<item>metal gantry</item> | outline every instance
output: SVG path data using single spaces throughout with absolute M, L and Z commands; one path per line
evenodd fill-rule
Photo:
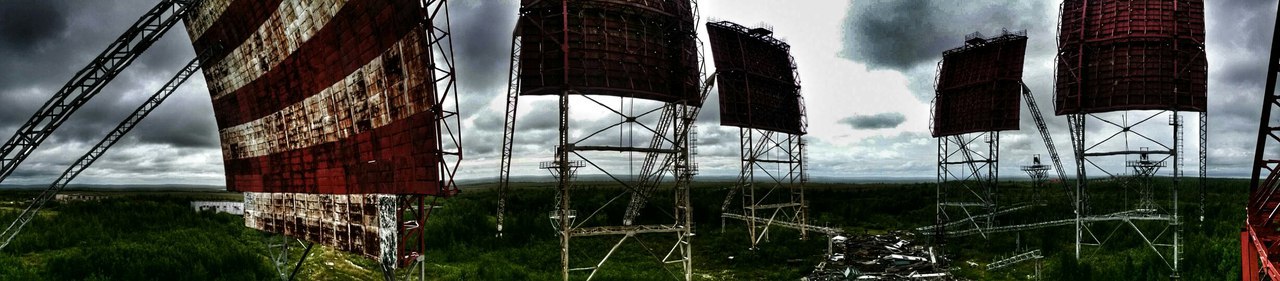
M 1249 191 L 1250 195 L 1247 207 L 1247 217 L 1245 229 L 1241 234 L 1242 270 L 1242 280 L 1280 280 L 1280 267 L 1275 259 L 1280 251 L 1280 231 L 1276 231 L 1277 213 L 1280 213 L 1280 156 L 1276 149 L 1280 146 L 1280 123 L 1277 119 L 1275 109 L 1280 106 L 1280 97 L 1276 92 L 1277 78 L 1280 73 L 1280 19 L 1276 20 L 1273 32 L 1273 40 L 1267 64 L 1268 73 L 1264 93 Z
M 79 71 L 34 114 L 27 122 L 22 125 L 0 149 L 0 182 L 11 175 L 20 163 L 24 160 L 65 121 L 77 110 L 102 90 L 104 86 L 112 80 L 152 45 L 198 4 L 202 0 L 162 0 L 139 19 L 90 63 Z
M 172 94 L 199 69 L 199 60 L 195 59 L 189 63 L 161 88 L 101 140 L 87 153 L 81 157 L 69 167 L 47 188 L 36 197 L 32 201 L 23 211 L 0 235 L 0 249 L 7 246 L 26 224 L 30 222 L 47 202 L 51 200 L 82 172 L 102 156 L 111 147 L 121 139 L 140 122 Z

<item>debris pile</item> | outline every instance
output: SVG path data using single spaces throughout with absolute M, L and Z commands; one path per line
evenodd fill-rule
M 914 234 L 906 232 L 893 232 L 882 235 L 866 235 L 855 237 L 840 235 L 830 238 L 830 251 L 826 260 L 818 265 L 814 272 L 801 280 L 812 281 L 839 280 L 952 280 L 952 277 L 941 264 L 945 264 L 944 257 L 935 255 L 933 250 L 929 247 L 917 245 L 913 242 Z

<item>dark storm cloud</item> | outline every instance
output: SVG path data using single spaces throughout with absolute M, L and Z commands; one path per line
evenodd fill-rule
M 509 69 L 512 38 L 518 7 L 516 1 L 500 0 L 474 0 L 470 1 L 455 1 L 450 3 L 454 47 L 458 58 L 461 63 L 457 66 L 460 74 L 467 79 L 460 79 L 463 86 L 471 90 L 499 90 L 494 88 L 505 85 Z
M 485 106 L 496 99 L 505 98 L 511 54 L 512 34 L 518 10 L 518 1 L 506 0 L 466 0 L 449 2 L 450 16 L 451 38 L 457 62 L 456 67 L 459 86 L 459 108 L 462 113 L 483 111 Z
M 842 48 L 839 52 L 840 57 L 866 64 L 869 69 L 886 69 L 900 72 L 908 78 L 909 88 L 918 99 L 928 101 L 933 95 L 933 79 L 942 51 L 963 45 L 964 36 L 974 32 L 979 32 L 987 36 L 997 35 L 1003 30 L 1027 30 L 1033 42 L 1029 43 L 1028 60 L 1031 64 L 1040 59 L 1052 59 L 1053 47 L 1052 28 L 1056 22 L 1052 16 L 1046 14 L 1051 3 L 1047 1 L 938 1 L 858 0 L 851 3 L 844 20 Z
M 87 64 L 157 2 L 153 0 L 122 0 L 118 1 L 0 1 L 0 79 L 0 103 L 7 107 L 0 114 L 0 137 L 5 140 L 77 72 Z M 155 92 L 194 56 L 190 43 L 183 26 L 179 23 L 75 113 L 19 167 L 6 183 L 19 183 L 24 181 L 45 182 L 54 174 L 61 173 L 68 164 L 87 151 Z M 218 140 L 207 92 L 204 88 L 201 75 L 197 74 L 129 134 L 128 138 L 107 152 L 108 156 L 140 146 L 154 146 L 201 149 L 176 149 L 162 155 L 172 161 L 192 155 L 216 150 Z M 120 162 L 102 161 L 93 165 L 95 169 L 119 169 Z M 192 167 L 171 167 L 170 172 Z M 169 181 L 183 181 L 177 177 Z M 154 169 L 167 169 L 156 165 Z
M 848 125 L 855 129 L 882 129 L 895 128 L 904 122 L 906 119 L 903 114 L 896 112 L 888 112 L 869 115 L 856 115 L 844 118 L 838 121 L 839 123 Z
M 904 71 L 920 63 L 936 61 L 942 51 L 959 46 L 963 39 L 963 35 L 976 31 L 987 33 L 998 31 L 1002 28 L 1015 29 L 1024 29 L 1029 26 L 1042 24 L 1046 20 L 1040 16 L 1049 1 L 1018 1 L 1013 3 L 1000 1 L 911 1 L 889 0 L 861 0 L 853 1 L 846 16 L 842 57 L 864 62 L 873 68 L 884 68 Z
M 13 49 L 24 51 L 43 46 L 52 39 L 61 35 L 67 27 L 67 20 L 63 13 L 64 9 L 55 2 L 40 0 L 14 0 L 0 2 L 0 48 Z

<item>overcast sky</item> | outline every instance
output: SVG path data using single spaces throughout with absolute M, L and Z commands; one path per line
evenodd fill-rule
M 791 45 L 800 73 L 809 116 L 810 174 L 819 177 L 868 178 L 895 177 L 933 178 L 937 142 L 928 135 L 929 111 L 936 64 L 943 50 L 961 46 L 964 35 L 975 31 L 991 35 L 1003 29 L 1028 31 L 1029 41 L 1024 78 L 1045 113 L 1060 153 L 1070 153 L 1065 118 L 1052 115 L 1052 88 L 1058 1 L 754 0 L 700 0 L 703 19 L 728 20 L 751 26 L 766 24 Z M 0 138 L 6 139 L 63 84 L 157 1 L 153 0 L 80 1 L 0 0 Z M 1247 176 L 1251 161 L 1276 3 L 1262 0 L 1217 0 L 1207 1 L 1211 176 Z M 75 182 L 95 184 L 223 184 L 222 160 L 210 100 L 203 77 L 198 74 Z M 453 0 L 451 4 L 459 74 L 466 160 L 458 176 L 463 180 L 496 177 L 511 34 L 517 10 L 517 0 Z M 184 28 L 177 26 L 69 120 L 3 183 L 8 184 L 47 184 L 162 85 L 194 55 Z M 554 138 L 554 102 L 544 98 L 525 98 L 521 105 L 515 175 L 545 175 L 536 165 L 552 156 L 546 140 Z M 699 164 L 704 175 L 737 175 L 738 129 L 719 126 L 713 94 L 699 120 Z M 1021 131 L 1002 133 L 1002 175 L 1006 178 L 1023 177 L 1017 168 L 1045 149 L 1025 107 Z M 1195 148 L 1194 131 L 1187 134 L 1188 148 Z M 575 122 L 592 122 L 596 115 L 575 118 Z

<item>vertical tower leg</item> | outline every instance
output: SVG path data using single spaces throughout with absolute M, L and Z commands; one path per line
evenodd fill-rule
M 561 248 L 562 276 L 564 281 L 569 281 L 569 252 L 571 229 L 571 223 L 569 219 L 570 205 L 570 168 L 568 148 L 568 97 L 569 91 L 563 91 L 559 98 L 559 136 L 558 145 L 556 151 L 555 161 L 558 166 L 558 178 L 557 191 L 559 195 L 559 208 L 557 213 L 561 239 Z
M 1077 176 L 1074 199 L 1075 219 L 1075 256 L 1078 261 L 1081 257 L 1081 248 L 1083 229 L 1082 219 L 1086 211 L 1085 190 L 1087 184 L 1086 165 L 1084 158 L 1084 136 L 1085 114 L 1068 114 L 1069 131 L 1071 138 L 1073 155 L 1076 165 Z
M 1199 173 L 1198 177 L 1199 197 L 1199 221 L 1203 222 L 1205 218 L 1206 191 L 1207 181 L 1207 143 L 1208 139 L 1207 135 L 1208 127 L 1208 114 L 1207 110 L 1199 114 L 1199 150 Z

